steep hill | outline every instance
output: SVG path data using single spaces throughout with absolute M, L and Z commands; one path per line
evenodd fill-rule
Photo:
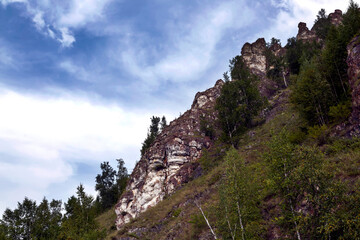
M 238 190 L 254 199 L 243 202 L 242 206 L 252 206 L 241 210 L 246 214 L 241 218 L 238 196 L 235 200 L 228 197 L 235 193 L 226 191 L 232 166 L 229 167 L 231 147 L 222 141 L 215 100 L 222 94 L 223 80 L 218 80 L 215 86 L 203 92 L 197 93 L 190 109 L 164 129 L 138 163 L 130 177 L 126 190 L 115 207 L 98 218 L 99 223 L 108 230 L 108 239 L 217 239 L 281 239 L 360 239 L 360 227 L 359 222 L 360 210 L 356 204 L 360 198 L 357 187 L 360 183 L 360 145 L 359 88 L 360 63 L 359 36 L 355 36 L 347 45 L 347 76 L 341 75 L 336 65 L 345 95 L 340 96 L 336 83 L 324 83 L 324 88 L 334 95 L 335 100 L 323 103 L 319 96 L 326 91 L 304 93 L 302 82 L 309 79 L 307 87 L 321 75 L 315 75 L 311 64 L 324 67 L 332 44 L 331 31 L 344 31 L 349 14 L 343 17 L 341 10 L 337 10 L 308 29 L 305 23 L 299 23 L 298 35 L 283 48 L 275 41 L 268 45 L 262 37 L 252 44 L 246 43 L 241 50 L 242 58 L 250 72 L 258 77 L 260 94 L 268 99 L 268 104 L 262 111 L 259 119 L 241 136 L 236 153 L 244 162 L 242 166 L 249 175 L 239 183 L 245 186 Z M 343 83 L 345 77 L 351 92 L 351 117 L 347 118 L 347 92 Z M 299 101 L 299 91 L 312 99 L 304 109 Z M 239 204 L 232 212 L 227 207 L 228 201 Z M 326 37 L 319 34 L 325 27 L 330 36 Z M 116 219 L 116 229 L 108 226 Z M 316 114 L 311 115 L 311 106 Z M 278 161 L 282 168 L 276 168 Z M 321 84 L 327 76 L 325 72 Z

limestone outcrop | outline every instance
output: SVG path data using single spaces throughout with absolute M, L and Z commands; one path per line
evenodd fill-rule
M 162 200 L 166 196 L 171 194 L 183 184 L 196 177 L 201 174 L 201 169 L 196 161 L 200 157 L 203 150 L 208 148 L 213 144 L 213 140 L 201 133 L 200 129 L 201 125 L 201 119 L 205 118 L 208 123 L 215 122 L 217 116 L 214 108 L 216 100 L 220 94 L 221 88 L 225 82 L 219 79 L 213 87 L 203 92 L 197 93 L 190 109 L 177 119 L 171 122 L 157 137 L 155 141 L 137 164 L 131 175 L 126 191 L 117 204 L 115 211 L 117 215 L 116 225 L 119 230 L 126 223 Z

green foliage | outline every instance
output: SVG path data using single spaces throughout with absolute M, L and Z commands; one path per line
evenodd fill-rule
M 267 77 L 271 79 L 278 84 L 278 85 L 283 87 L 287 87 L 287 83 L 284 76 L 285 72 L 286 63 L 285 62 L 285 58 L 283 57 L 276 57 L 274 53 L 272 52 L 271 47 L 275 44 L 280 44 L 280 40 L 278 39 L 272 38 L 270 43 L 266 44 L 269 46 L 266 49 L 265 54 L 267 63 L 266 70 Z
M 331 26 L 331 22 L 329 18 L 326 13 L 325 9 L 321 9 L 318 13 L 317 18 L 315 21 L 313 28 L 315 30 L 316 34 L 319 38 L 323 40 L 326 39 L 327 35 L 328 32 Z
M 233 146 L 237 146 L 240 137 L 251 125 L 253 117 L 257 115 L 263 104 L 263 100 L 261 97 L 257 87 L 258 78 L 248 70 L 243 60 L 240 56 L 237 56 L 230 61 L 231 77 L 233 81 L 225 82 L 221 90 L 221 94 L 216 102 L 216 109 L 218 112 L 219 122 L 223 131 L 223 135 L 222 137 L 224 141 L 233 145 Z
M 113 203 L 117 201 L 117 196 L 116 190 L 115 186 L 114 188 L 116 171 L 110 166 L 109 162 L 103 162 L 105 163 L 101 163 L 100 168 L 101 166 L 102 173 L 97 175 L 96 177 L 96 181 L 95 190 L 99 191 L 100 201 L 104 209 L 111 207 Z
M 19 201 L 17 208 L 14 210 L 6 209 L 0 222 L 0 239 L 29 239 L 40 240 L 57 239 L 60 231 L 60 226 L 62 217 L 61 210 L 61 201 L 53 200 L 50 203 L 44 198 L 38 207 L 35 201 L 25 198 L 21 204 Z
M 235 148 L 228 149 L 228 151 L 224 159 L 226 163 L 225 176 L 220 187 L 219 186 L 220 201 L 218 209 L 218 224 L 221 235 L 226 239 L 234 237 L 237 239 L 247 238 L 245 239 L 257 239 L 259 232 L 259 226 L 254 229 L 254 222 L 260 218 L 260 212 L 257 203 L 258 198 L 257 194 L 257 187 L 250 174 L 251 174 L 243 159 L 239 155 L 239 154 Z
M 105 236 L 105 232 L 97 230 L 97 225 L 95 221 L 96 213 L 94 210 L 93 205 L 94 204 L 93 197 L 85 193 L 84 188 L 82 184 L 80 184 L 77 189 L 77 197 L 73 196 L 69 198 L 67 203 L 65 203 L 65 207 L 66 213 L 63 220 L 61 227 L 60 239 L 88 240 L 96 240 L 101 238 Z
M 167 126 L 167 121 L 165 116 L 164 115 L 161 119 L 160 125 L 161 131 Z
M 180 214 L 182 210 L 181 208 L 176 208 L 178 209 L 174 210 L 172 216 L 174 217 L 178 217 Z
M 326 171 L 324 167 L 324 155 L 318 150 L 311 147 L 302 147 L 291 144 L 288 140 L 288 135 L 284 130 L 280 135 L 273 137 L 273 139 L 269 144 L 269 153 L 264 156 L 271 170 L 270 177 L 273 187 L 283 200 L 282 213 L 282 225 L 295 232 L 297 230 L 302 237 L 306 239 L 326 239 L 338 236 L 340 227 L 339 215 L 343 214 L 339 208 L 344 200 L 345 193 L 343 185 L 334 181 L 334 176 Z M 294 209 L 302 208 L 301 212 Z
M 333 26 L 330 28 L 326 39 L 324 52 L 323 50 L 322 55 L 322 60 L 323 64 L 322 69 L 324 75 L 331 86 L 333 94 L 336 98 L 338 103 L 346 101 L 349 99 L 349 87 L 347 79 L 347 65 L 346 61 L 347 55 L 347 46 L 349 42 L 360 29 L 360 14 L 358 5 L 351 1 L 349 7 L 347 11 L 344 15 L 342 24 L 337 28 Z
M 344 121 L 348 119 L 351 113 L 351 102 L 349 101 L 345 101 L 347 102 L 342 102 L 335 106 L 330 106 L 329 112 L 329 116 L 332 120 L 333 122 L 338 123 Z
M 149 128 L 147 136 L 142 145 L 141 151 L 141 155 L 142 157 L 145 153 L 147 149 L 149 149 L 152 144 L 155 140 L 156 137 L 159 133 L 159 129 L 160 117 L 156 117 L 154 115 L 151 119 L 151 123 Z M 166 119 L 165 122 L 166 124 Z M 162 123 L 163 125 L 163 122 Z
M 191 240 L 192 239 L 197 239 L 199 235 L 203 230 L 207 228 L 207 225 L 205 220 L 201 213 L 200 214 L 196 214 L 192 215 L 190 221 L 188 222 L 192 224 Z
M 109 162 L 105 162 L 100 165 L 102 172 L 96 176 L 96 181 L 95 190 L 99 192 L 99 199 L 95 202 L 99 202 L 101 206 L 101 212 L 113 206 L 117 201 L 119 197 L 122 193 L 126 187 L 127 180 L 128 176 L 126 166 L 125 168 L 123 159 L 117 159 L 118 165 L 118 173 L 110 166 Z
M 327 125 L 323 125 L 319 126 L 320 125 L 314 125 L 316 126 L 309 127 L 308 130 L 308 134 L 309 138 L 316 140 L 317 140 L 318 144 L 321 145 L 325 143 L 327 136 L 328 131 L 328 127 Z
M 212 170 L 221 163 L 228 147 L 220 142 L 221 141 L 216 141 L 213 147 L 209 149 L 204 149 L 201 156 L 198 160 L 200 164 L 202 169 L 206 172 L 210 172 Z
M 299 74 L 302 63 L 306 61 L 309 61 L 313 56 L 318 55 L 319 51 L 320 51 L 321 47 L 318 43 L 314 42 L 310 43 L 296 40 L 296 39 L 297 38 L 293 37 L 288 39 L 287 45 L 285 47 L 287 50 L 285 56 L 285 60 L 291 74 Z
M 308 121 L 309 125 L 319 124 L 320 125 L 324 124 L 328 122 L 328 114 L 329 108 L 332 104 L 333 100 L 330 87 L 327 81 L 323 77 L 319 70 L 319 65 L 317 59 L 313 58 L 310 62 L 305 62 L 302 66 L 301 72 L 298 76 L 297 81 L 295 85 L 292 93 L 291 100 L 304 119 Z

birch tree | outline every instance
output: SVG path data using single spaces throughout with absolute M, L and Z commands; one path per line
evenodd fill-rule
M 239 239 L 243 240 L 257 237 L 250 231 L 248 231 L 247 227 L 253 220 L 257 219 L 259 211 L 256 205 L 257 198 L 256 193 L 256 189 L 251 178 L 251 173 L 245 164 L 244 160 L 239 155 L 235 148 L 231 148 L 227 153 L 224 159 L 226 162 L 226 174 L 220 187 L 220 205 L 219 207 L 221 216 L 219 222 L 223 234 L 224 239 Z

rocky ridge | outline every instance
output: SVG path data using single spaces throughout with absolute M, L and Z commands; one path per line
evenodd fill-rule
M 201 174 L 201 169 L 196 161 L 200 157 L 203 150 L 208 148 L 213 144 L 213 140 L 201 133 L 200 129 L 201 125 L 201 119 L 205 118 L 209 123 L 215 121 L 216 117 L 216 111 L 214 111 L 215 102 L 220 93 L 221 88 L 224 82 L 218 79 L 215 86 L 203 92 L 198 92 L 190 109 L 177 119 L 171 122 L 160 134 L 152 145 L 137 164 L 131 176 L 124 195 L 121 198 L 116 206 L 115 211 L 117 215 L 116 225 L 118 229 L 133 218 L 137 217 L 140 213 L 155 205 L 162 200 L 166 196 L 172 193 L 183 184 L 196 177 Z

